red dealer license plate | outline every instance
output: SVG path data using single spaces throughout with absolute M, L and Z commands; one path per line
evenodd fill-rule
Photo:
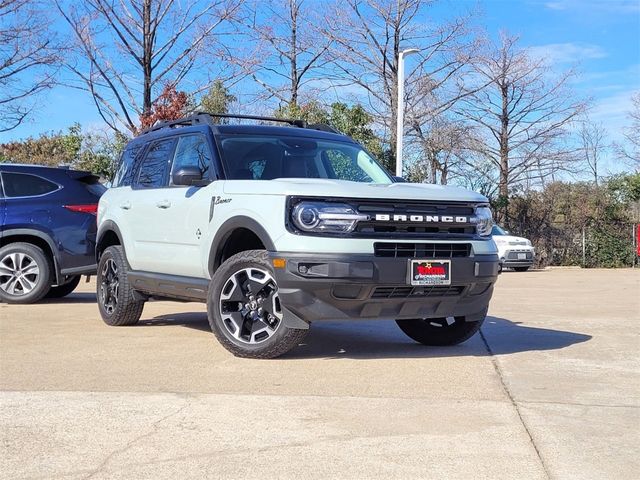
M 451 260 L 426 260 L 412 259 L 410 262 L 410 271 L 411 275 L 410 280 L 411 285 L 451 285 Z

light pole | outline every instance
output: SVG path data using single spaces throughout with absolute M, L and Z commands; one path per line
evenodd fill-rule
M 403 172 L 402 155 L 404 125 L 403 127 L 404 119 L 404 58 L 409 55 L 420 52 L 415 47 L 410 49 L 406 49 L 400 52 L 398 62 L 398 81 L 397 90 L 398 94 L 397 103 L 397 115 L 396 138 L 396 176 L 401 177 Z

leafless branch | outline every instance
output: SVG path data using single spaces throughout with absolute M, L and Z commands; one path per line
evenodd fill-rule
M 211 51 L 225 51 L 220 48 L 235 21 L 243 0 L 219 0 L 181 3 L 171 0 L 86 0 L 79 2 L 54 0 L 73 37 L 73 55 L 68 60 L 67 67 L 75 79 L 74 86 L 82 88 L 92 94 L 99 114 L 112 129 L 125 128 L 134 133 L 138 130 L 140 116 L 148 113 L 165 84 L 176 86 L 187 81 L 198 83 L 196 79 L 207 78 L 201 70 L 210 71 L 219 66 L 224 70 L 224 61 L 211 62 Z M 198 84 L 189 89 L 199 91 L 207 87 Z
M 38 95 L 53 86 L 60 58 L 56 38 L 50 29 L 51 21 L 45 13 L 45 6 L 38 1 L 22 0 L 1 0 L 0 5 L 0 132 L 11 130 L 20 125 L 32 111 Z

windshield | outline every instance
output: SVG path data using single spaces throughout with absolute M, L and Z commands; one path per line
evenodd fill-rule
M 388 184 L 393 182 L 390 176 L 370 155 L 357 144 L 297 137 L 275 136 L 228 135 L 219 137 L 222 159 L 228 179 L 239 180 L 243 179 L 268 180 L 279 178 L 312 178 L 335 179 L 378 184 Z
M 498 225 L 494 225 L 492 228 L 491 235 L 494 236 L 508 235 L 508 233 Z

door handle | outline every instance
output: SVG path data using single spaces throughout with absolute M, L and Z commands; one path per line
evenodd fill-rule
M 128 201 L 126 201 L 120 204 L 120 208 L 124 210 L 129 210 L 131 207 L 131 203 Z
M 171 202 L 167 200 L 161 200 L 156 203 L 156 206 L 159 208 L 166 209 L 171 207 Z

